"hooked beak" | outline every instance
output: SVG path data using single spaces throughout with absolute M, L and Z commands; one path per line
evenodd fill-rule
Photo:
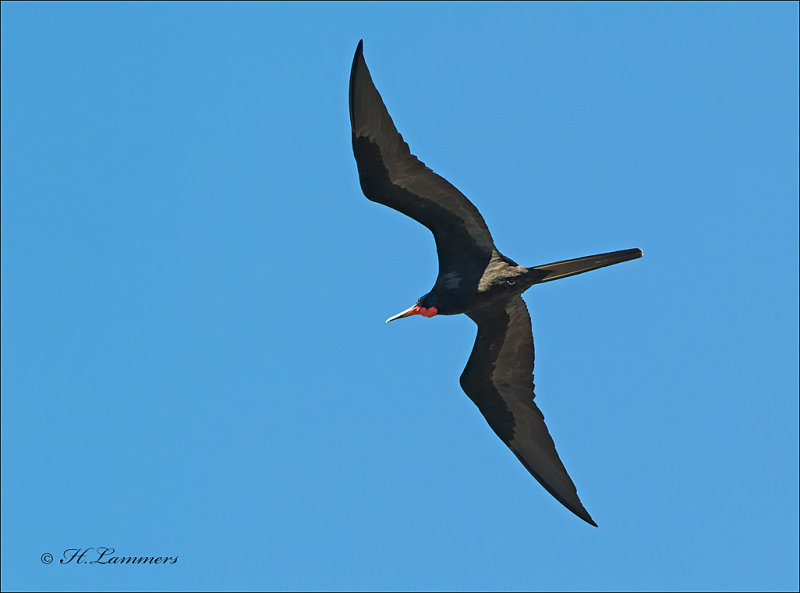
M 427 308 L 415 305 L 410 308 L 386 320 L 386 323 L 409 316 L 418 314 L 429 318 L 438 314 L 438 310 L 436 306 Z
M 420 313 L 421 309 L 418 305 L 414 305 L 408 309 L 389 318 L 384 322 L 387 323 L 399 319 Z

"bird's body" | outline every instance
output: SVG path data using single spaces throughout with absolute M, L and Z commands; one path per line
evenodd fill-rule
M 484 220 L 473 204 L 452 185 L 429 169 L 412 154 L 395 127 L 372 80 L 363 57 L 363 43 L 359 42 L 352 66 L 350 84 L 350 108 L 353 148 L 362 189 L 366 197 L 402 212 L 429 228 L 434 235 L 439 261 L 439 273 L 434 287 L 412 307 L 386 321 L 418 314 L 424 316 L 466 314 L 478 325 L 478 332 L 471 356 L 461 377 L 462 388 L 477 406 L 492 428 L 536 479 L 561 503 L 590 524 L 596 525 L 581 503 L 574 486 L 559 458 L 540 411 L 534 402 L 533 368 L 534 352 L 530 317 L 521 294 L 533 285 L 577 274 L 640 257 L 640 249 L 632 249 L 530 267 L 521 266 L 498 251 Z

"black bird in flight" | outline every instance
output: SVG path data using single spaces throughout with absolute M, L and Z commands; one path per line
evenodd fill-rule
M 466 314 L 478 325 L 477 337 L 468 362 L 460 378 L 462 388 L 484 416 L 491 427 L 541 485 L 569 510 L 592 525 L 597 526 L 580 501 L 575 487 L 557 453 L 541 412 L 534 402 L 534 350 L 530 317 L 521 294 L 532 286 L 641 257 L 641 249 L 629 249 L 530 267 L 521 266 L 499 252 L 479 211 L 462 193 L 413 155 L 397 130 L 372 80 L 364 59 L 362 39 L 357 46 L 351 70 L 349 97 L 353 149 L 363 192 L 369 200 L 386 205 L 414 219 L 432 231 L 438 252 L 439 272 L 434 288 L 408 309 L 390 318 L 386 322 L 414 315 L 425 316 Z

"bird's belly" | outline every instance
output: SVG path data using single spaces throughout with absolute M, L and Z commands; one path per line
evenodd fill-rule
M 455 315 L 465 313 L 474 308 L 476 301 L 476 293 L 468 293 L 462 292 L 449 291 L 441 293 L 436 300 L 439 315 Z

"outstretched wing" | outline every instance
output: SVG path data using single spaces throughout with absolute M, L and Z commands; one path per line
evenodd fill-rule
M 565 507 L 592 525 L 596 525 L 580 501 L 575 487 L 560 459 L 544 421 L 544 417 L 534 402 L 533 366 L 534 362 L 534 349 L 530 318 L 524 301 L 518 295 L 503 307 L 468 313 L 478 326 L 477 337 L 469 360 L 460 380 L 463 389 L 484 416 L 491 427 L 534 477 Z
M 454 273 L 477 282 L 491 256 L 494 244 L 486 224 L 475 206 L 449 182 L 432 171 L 413 155 L 397 130 L 373 82 L 363 57 L 361 40 L 357 47 L 351 71 L 349 98 L 353 147 L 362 189 L 367 198 L 395 209 L 428 227 L 434 235 L 439 259 L 439 274 Z

